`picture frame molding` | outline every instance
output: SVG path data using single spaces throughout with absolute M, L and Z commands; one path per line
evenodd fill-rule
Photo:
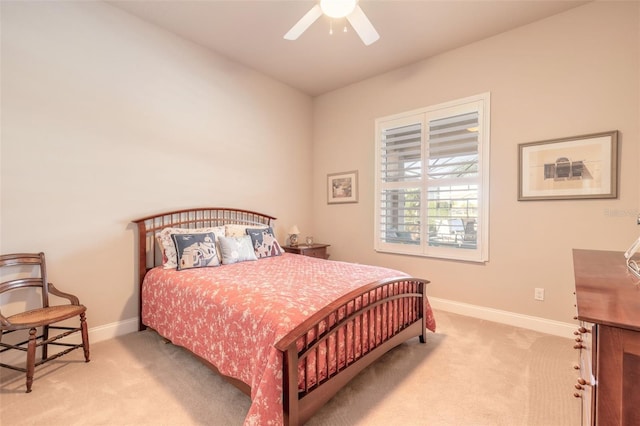
M 518 144 L 518 201 L 555 200 L 588 199 L 618 198 L 618 130 L 533 142 Z M 557 188 L 545 189 L 533 189 L 530 179 L 525 178 L 524 173 L 532 167 L 530 157 L 533 150 L 544 151 L 542 147 L 547 145 L 549 151 L 559 149 L 564 145 L 568 146 L 572 141 L 574 145 L 584 142 L 584 146 L 593 145 L 593 140 L 604 138 L 602 142 L 601 153 L 607 152 L 609 159 L 604 155 L 598 158 L 590 158 L 591 162 L 599 162 L 603 169 L 601 173 L 606 178 L 602 179 L 602 186 L 598 188 L 589 187 L 577 188 L 573 191 L 568 189 L 562 190 Z M 552 170 L 557 173 L 559 164 L 557 160 L 565 160 L 570 164 L 562 163 L 563 170 L 570 170 L 570 177 L 565 179 L 553 178 L 559 180 L 582 179 L 582 173 L 589 172 L 587 165 L 581 160 L 572 162 L 569 157 L 558 157 L 555 164 L 546 163 L 539 173 L 544 173 L 544 179 L 548 180 L 547 175 Z M 577 146 L 567 148 L 567 153 L 577 153 L 581 148 Z M 574 173 L 580 173 L 580 177 L 574 177 Z M 527 158 L 529 158 L 529 164 L 524 164 Z
M 327 174 L 327 204 L 335 204 L 358 203 L 358 171 L 356 170 L 344 172 Z M 334 186 L 338 183 L 337 180 L 350 179 L 350 195 L 338 196 L 334 190 Z

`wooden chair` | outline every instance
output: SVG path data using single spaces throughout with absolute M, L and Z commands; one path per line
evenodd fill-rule
M 20 253 L 0 255 L 0 353 L 13 349 L 27 352 L 26 368 L 0 363 L 1 367 L 26 372 L 26 392 L 31 393 L 35 367 L 66 354 L 78 348 L 83 348 L 85 361 L 89 363 L 89 342 L 85 315 L 86 307 L 80 304 L 76 296 L 62 292 L 55 288 L 53 284 L 48 282 L 47 277 L 44 253 Z M 40 307 L 5 317 L 1 311 L 2 305 L 9 301 L 9 292 L 20 289 L 26 289 L 37 293 L 42 302 Z M 29 330 L 29 339 L 18 343 L 11 343 L 1 342 L 4 336 L 18 330 Z M 78 344 L 59 342 L 58 340 L 77 332 L 81 332 L 82 343 Z M 52 325 L 79 315 L 80 321 L 80 327 L 71 327 Z M 50 306 L 49 301 L 49 293 L 69 300 L 70 304 Z M 68 348 L 48 357 L 48 345 L 64 346 Z M 42 353 L 41 359 L 36 362 L 36 350 L 40 346 Z M 41 327 L 43 332 L 38 336 L 36 330 Z M 12 296 L 26 293 L 22 292 L 10 294 Z M 56 334 L 50 337 L 50 333 Z

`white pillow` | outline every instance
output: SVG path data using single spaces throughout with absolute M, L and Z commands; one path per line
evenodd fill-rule
M 244 261 L 257 260 L 255 252 L 252 245 L 252 241 L 250 236 L 245 234 L 244 236 L 238 237 L 218 237 L 218 241 L 220 249 L 222 264 L 231 264 Z

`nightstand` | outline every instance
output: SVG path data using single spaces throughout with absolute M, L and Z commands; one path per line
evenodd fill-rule
M 329 254 L 327 252 L 327 248 L 331 245 L 325 244 L 316 244 L 308 245 L 300 244 L 296 246 L 282 246 L 285 252 L 318 258 L 327 259 L 329 258 Z

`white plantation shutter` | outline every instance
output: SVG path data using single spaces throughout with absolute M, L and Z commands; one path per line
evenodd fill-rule
M 392 127 L 382 129 L 380 148 L 378 153 L 380 158 L 379 167 L 382 182 L 379 205 L 379 238 L 386 243 L 399 244 L 419 244 L 421 235 L 420 225 L 421 213 L 421 197 L 420 182 L 422 178 L 422 123 L 408 120 L 408 124 L 394 123 Z
M 488 189 L 488 122 L 489 94 L 479 96 L 376 120 L 377 147 L 376 152 L 376 250 L 383 251 L 458 259 L 484 261 L 487 257 Z
M 419 179 L 421 175 L 421 170 L 422 130 L 422 126 L 419 122 L 418 124 L 407 125 L 383 130 L 381 154 L 382 162 L 382 179 L 386 182 L 399 182 Z
M 428 152 L 429 164 L 428 174 L 431 179 L 454 178 L 469 176 L 476 176 L 478 171 L 478 113 L 474 112 L 441 119 L 432 120 L 429 124 Z

